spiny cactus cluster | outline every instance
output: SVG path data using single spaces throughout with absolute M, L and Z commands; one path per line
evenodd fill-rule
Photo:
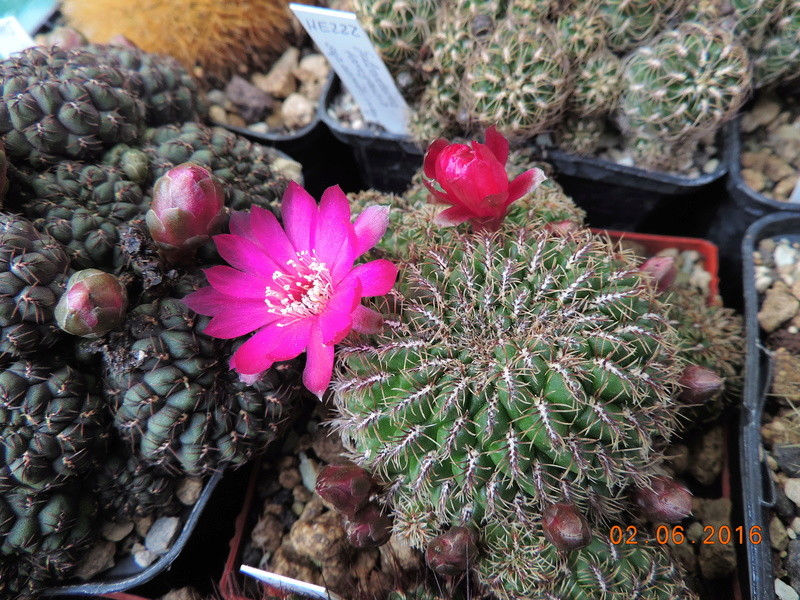
M 693 598 L 667 550 L 658 544 L 614 545 L 609 538 L 610 526 L 625 519 L 679 520 L 691 511 L 691 497 L 683 486 L 661 475 L 662 449 L 687 423 L 687 402 L 719 396 L 725 376 L 735 377 L 741 356 L 731 358 L 714 351 L 715 341 L 735 337 L 736 322 L 720 307 L 676 302 L 674 260 L 660 257 L 646 261 L 587 231 L 563 194 L 556 211 L 548 200 L 558 187 L 543 188 L 511 206 L 503 226 L 495 232 L 435 228 L 428 222 L 436 209 L 422 204 L 423 194 L 414 187 L 402 197 L 385 197 L 398 214 L 392 218 L 403 234 L 389 237 L 375 249 L 399 261 L 402 268 L 395 289 L 376 306 L 386 317 L 381 334 L 346 340 L 338 355 L 340 370 L 333 384 L 338 415 L 332 423 L 342 435 L 352 459 L 379 482 L 383 491 L 365 493 L 392 508 L 395 533 L 426 553 L 429 566 L 442 575 L 455 575 L 470 567 L 481 583 L 502 599 L 545 598 L 568 600 L 597 597 L 598 592 L 619 598 Z M 704 330 L 701 322 L 713 314 L 728 332 Z M 381 201 L 375 192 L 353 198 L 354 203 Z M 708 351 L 696 368 L 690 348 Z
M 412 135 L 425 144 L 439 136 L 474 135 L 492 125 L 521 142 L 547 133 L 563 149 L 580 154 L 592 154 L 601 146 L 606 132 L 619 128 L 639 165 L 660 170 L 690 169 L 697 140 L 715 131 L 740 108 L 751 90 L 751 55 L 755 61 L 756 81 L 771 82 L 778 76 L 765 75 L 767 69 L 790 71 L 796 55 L 793 8 L 782 3 L 742 3 L 726 13 L 721 7 L 690 6 L 681 0 L 606 0 L 571 3 L 518 0 L 496 2 L 446 1 L 434 13 L 427 0 L 359 0 L 355 6 L 360 17 L 369 24 L 368 32 L 414 106 L 411 122 Z M 409 32 L 400 45 L 404 51 L 401 65 L 395 58 L 398 51 L 385 41 L 396 31 Z M 734 36 L 728 19 L 741 20 Z
M 135 516 L 181 513 L 174 486 L 178 475 L 200 476 L 245 462 L 279 435 L 299 394 L 299 364 L 287 362 L 270 369 L 259 382 L 248 386 L 227 369 L 235 341 L 211 339 L 202 332 L 209 319 L 193 314 L 179 299 L 200 284 L 195 251 L 210 264 L 222 260 L 211 247 L 197 248 L 225 224 L 230 208 L 273 207 L 291 179 L 300 176 L 297 163 L 234 135 L 193 121 L 203 109 L 196 85 L 176 62 L 131 48 L 93 46 L 76 49 L 32 48 L 0 63 L 0 141 L 3 145 L 0 191 L 7 192 L 0 225 L 0 598 L 37 598 L 42 588 L 69 579 L 99 535 L 99 526 L 104 520 L 129 521 Z M 209 188 L 155 186 L 160 177 L 187 160 L 183 171 L 200 172 L 217 193 L 213 201 L 203 195 Z M 203 196 L 183 201 L 194 219 L 189 238 L 180 238 L 182 223 L 173 219 L 177 191 Z M 176 258 L 156 242 L 181 250 L 184 263 L 166 262 Z M 152 206 L 150 222 L 158 232 L 147 233 L 146 216 Z

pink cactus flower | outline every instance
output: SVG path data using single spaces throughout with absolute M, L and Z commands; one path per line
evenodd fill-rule
M 365 209 L 352 224 L 348 199 L 338 186 L 328 188 L 323 194 L 319 206 L 301 186 L 291 182 L 282 200 L 283 229 L 272 213 L 255 205 L 249 213 L 235 212 L 230 219 L 230 234 L 216 235 L 213 239 L 220 254 L 231 266 L 214 266 L 205 271 L 210 287 L 202 288 L 184 298 L 186 305 L 196 312 L 214 317 L 203 332 L 214 337 L 231 339 L 256 331 L 231 357 L 230 366 L 246 381 L 253 381 L 275 362 L 292 359 L 305 351 L 308 358 L 302 380 L 307 388 L 321 398 L 332 377 L 334 346 L 352 330 L 364 333 L 375 333 L 382 327 L 383 319 L 379 313 L 361 304 L 361 298 L 386 294 L 393 286 L 398 273 L 397 267 L 383 258 L 354 266 L 354 261 L 377 243 L 388 226 L 388 208 L 376 206 Z
M 531 169 L 519 175 L 510 182 L 505 168 L 509 147 L 508 141 L 492 126 L 486 131 L 486 144 L 471 141 L 469 145 L 449 142 L 441 137 L 430 144 L 424 159 L 424 182 L 435 201 L 452 206 L 437 215 L 435 222 L 446 227 L 470 221 L 474 230 L 497 230 L 505 217 L 509 205 L 536 188 L 546 177 L 540 169 Z

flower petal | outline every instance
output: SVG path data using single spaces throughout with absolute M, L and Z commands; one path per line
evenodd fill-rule
M 475 217 L 476 215 L 471 211 L 460 206 L 454 206 L 437 214 L 434 218 L 434 224 L 442 226 L 453 226 L 458 225 Z
M 309 320 L 302 320 L 291 324 L 285 325 L 275 322 L 269 324 L 256 333 L 239 347 L 231 359 L 231 367 L 244 374 L 254 374 L 266 370 L 274 361 L 288 360 L 297 356 L 305 349 L 309 342 L 311 324 Z
M 303 382 L 306 388 L 321 399 L 323 394 L 328 387 L 332 377 L 334 358 L 334 345 L 326 345 L 322 343 L 322 334 L 319 328 L 315 327 L 312 331 L 306 354 L 306 365 L 303 374 Z
M 232 234 L 220 234 L 213 238 L 220 256 L 233 267 L 246 272 L 253 272 L 270 280 L 274 271 L 283 269 L 266 253 L 264 248 L 243 237 Z
M 330 311 L 326 311 L 319 316 L 318 325 L 321 331 L 323 343 L 331 345 L 337 344 L 352 330 L 353 320 L 350 313 L 346 313 Z
M 250 218 L 249 213 L 242 211 L 235 211 L 231 213 L 229 221 L 229 229 L 232 234 L 238 235 L 252 240 L 252 234 L 250 224 Z
M 189 309 L 199 314 L 211 316 L 215 315 L 225 310 L 230 307 L 230 297 L 219 292 L 212 287 L 206 286 L 195 291 L 185 296 L 182 301 Z
M 295 182 L 291 182 L 288 186 L 282 199 L 281 213 L 286 233 L 296 251 L 308 251 L 316 246 L 315 236 L 318 219 L 318 208 L 315 200 L 305 189 Z
M 204 330 L 203 334 L 222 339 L 233 339 L 249 333 L 277 320 L 278 316 L 268 312 L 263 300 L 241 299 L 231 299 L 228 306 L 228 310 L 217 313 Z
M 352 318 L 352 329 L 358 332 L 368 334 L 375 334 L 381 332 L 383 325 L 383 315 L 379 312 L 360 304 L 353 313 Z
M 509 204 L 524 196 L 531 191 L 535 190 L 547 177 L 541 169 L 535 168 L 518 175 L 509 185 L 509 195 L 506 203 Z
M 325 308 L 325 312 L 351 313 L 361 301 L 362 295 L 362 284 L 356 272 L 359 267 L 355 267 L 348 275 L 337 287 L 336 291 L 327 302 Z
M 499 133 L 494 125 L 493 125 L 487 129 L 485 136 L 485 144 L 490 150 L 501 164 L 505 165 L 508 159 L 509 145 L 508 141 L 503 135 Z
M 270 211 L 258 206 L 253 206 L 250 215 L 250 223 L 254 237 L 253 241 L 260 245 L 277 264 L 284 265 L 289 261 L 296 258 L 296 251 L 274 214 Z
M 221 265 L 205 269 L 204 272 L 209 283 L 213 288 L 230 297 L 237 298 L 259 299 L 263 305 L 265 291 L 269 281 L 255 275 L 238 270 L 228 266 Z
M 342 250 L 342 246 L 352 241 L 348 235 L 348 231 L 353 229 L 350 220 L 350 211 L 349 202 L 339 186 L 332 186 L 325 190 L 320 201 L 319 210 L 319 218 L 317 223 L 316 242 L 315 248 L 318 258 L 330 268 L 336 261 Z
M 360 256 L 377 244 L 388 228 L 390 207 L 384 205 L 368 206 L 356 219 L 353 225 L 357 241 L 356 250 L 356 257 Z
M 378 296 L 386 294 L 391 290 L 394 285 L 398 275 L 398 269 L 396 265 L 387 259 L 379 259 L 358 265 L 351 271 L 351 276 L 357 277 L 361 283 L 360 296 L 363 297 Z
M 435 165 L 438 157 L 442 150 L 450 144 L 445 138 L 439 138 L 432 142 L 425 153 L 423 170 L 426 177 L 430 179 L 434 179 L 436 170 Z

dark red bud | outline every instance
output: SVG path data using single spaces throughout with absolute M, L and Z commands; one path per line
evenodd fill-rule
M 678 397 L 679 400 L 688 404 L 700 404 L 712 398 L 721 392 L 724 386 L 724 379 L 714 371 L 708 368 L 696 365 L 690 365 L 685 368 L 678 381 L 679 385 L 683 388 Z
M 358 511 L 367 504 L 370 496 L 375 490 L 376 486 L 366 469 L 353 465 L 326 465 L 317 476 L 316 491 L 323 499 L 327 501 L 339 512 L 349 517 L 353 516 Z
M 588 521 L 573 504 L 557 503 L 547 507 L 542 516 L 543 535 L 558 549 L 564 551 L 572 551 L 586 546 L 592 540 L 592 533 Z
M 685 486 L 666 476 L 658 476 L 651 479 L 650 487 L 637 490 L 636 495 L 636 502 L 646 517 L 652 521 L 678 522 L 691 514 L 692 506 L 692 494 Z
M 653 278 L 656 284 L 656 288 L 658 292 L 663 292 L 669 289 L 674 283 L 677 275 L 677 271 L 674 258 L 670 256 L 656 256 L 645 260 L 640 266 L 639 270 L 647 274 Z
M 433 539 L 429 544 L 426 550 L 426 562 L 437 574 L 452 576 L 464 572 L 475 559 L 478 552 L 473 533 L 467 527 L 456 526 Z
M 369 503 L 352 517 L 345 519 L 345 530 L 349 543 L 356 548 L 367 548 L 380 546 L 388 542 L 391 536 L 393 523 L 392 518 L 384 514 L 380 506 L 375 503 Z

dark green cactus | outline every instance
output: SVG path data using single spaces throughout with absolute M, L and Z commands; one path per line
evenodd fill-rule
M 0 63 L 0 135 L 4 139 L 8 156 L 23 159 L 36 166 L 56 163 L 64 158 L 89 159 L 99 156 L 110 145 L 137 141 L 143 132 L 145 108 L 137 93 L 139 80 L 130 76 L 128 71 L 103 64 L 94 53 L 83 50 L 32 47 Z
M 53 312 L 60 297 L 63 293 L 69 267 L 69 261 L 63 246 L 50 235 L 38 232 L 30 222 L 19 216 L 0 213 L 0 364 L 12 359 L 28 356 L 51 347 L 56 343 L 61 334 L 55 323 Z
M 92 469 L 107 440 L 109 418 L 107 407 L 94 389 L 94 383 L 90 377 L 68 366 L 41 362 L 19 361 L 6 366 L 0 372 L 0 439 L 4 440 L 0 448 L 0 491 L 22 486 L 37 490 L 41 490 L 62 485 L 73 477 L 86 474 Z
M 242 384 L 226 364 L 234 349 L 232 342 L 217 340 L 201 334 L 210 319 L 193 314 L 177 297 L 166 297 L 150 303 L 139 305 L 130 312 L 122 330 L 111 334 L 109 347 L 105 353 L 107 390 L 106 396 L 113 406 L 114 423 L 121 438 L 129 443 L 136 455 L 145 462 L 169 470 L 195 475 L 207 474 L 227 465 L 240 465 L 261 451 L 278 436 L 299 393 L 299 376 L 296 363 L 281 363 L 272 368 L 261 380 L 252 385 Z M 184 292 L 195 287 L 195 281 Z

